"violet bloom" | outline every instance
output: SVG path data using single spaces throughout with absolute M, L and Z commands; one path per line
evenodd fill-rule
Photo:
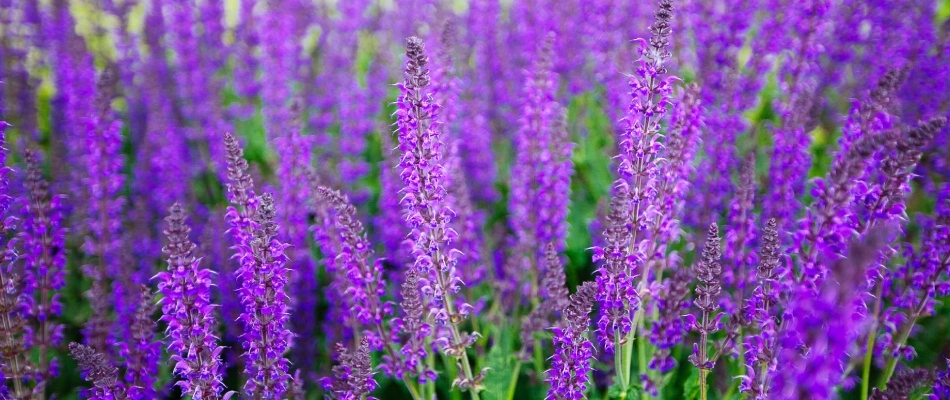
M 328 341 L 342 342 L 347 341 L 355 335 L 359 328 L 353 315 L 347 312 L 345 289 L 345 284 L 349 279 L 345 274 L 345 270 L 338 265 L 338 256 L 342 251 L 342 244 L 339 239 L 340 235 L 336 231 L 336 225 L 332 208 L 323 201 L 313 201 L 311 205 L 315 216 L 315 222 L 311 228 L 313 239 L 319 249 L 325 271 L 331 277 L 331 281 L 324 294 L 329 305 L 329 309 L 322 323 L 322 329 Z M 316 174 L 312 173 L 310 178 L 312 187 L 315 192 L 322 185 Z M 312 196 L 316 199 L 320 196 Z
M 594 282 L 587 282 L 577 288 L 577 292 L 570 297 L 569 304 L 563 311 L 562 323 L 552 329 L 555 352 L 551 359 L 551 369 L 546 372 L 546 380 L 551 386 L 546 397 L 549 400 L 575 400 L 585 398 L 584 393 L 587 389 L 589 381 L 588 374 L 591 369 L 591 361 L 595 349 L 588 337 L 588 333 L 590 322 L 589 314 L 592 308 L 598 288 Z
M 228 208 L 227 216 L 234 243 L 235 254 L 241 265 L 237 273 L 242 285 L 239 291 L 245 309 L 240 318 L 246 327 L 241 339 L 245 350 L 247 382 L 244 387 L 246 391 L 264 399 L 280 399 L 287 390 L 290 377 L 288 373 L 289 363 L 284 355 L 289 346 L 292 334 L 286 327 L 288 320 L 287 295 L 283 292 L 288 280 L 287 257 L 284 252 L 287 245 L 275 239 L 278 227 L 274 221 L 276 214 L 273 196 L 269 193 L 253 199 L 253 182 L 247 172 L 247 163 L 235 138 L 231 134 L 226 134 L 229 179 L 228 190 L 231 204 Z
M 315 279 L 317 272 L 308 247 L 309 226 L 307 208 L 309 191 L 307 174 L 311 167 L 314 144 L 313 136 L 304 135 L 300 122 L 303 105 L 299 99 L 294 99 L 290 107 L 290 113 L 296 123 L 289 119 L 283 127 L 269 126 L 268 129 L 281 129 L 277 131 L 268 131 L 268 136 L 279 158 L 277 173 L 280 184 L 277 191 L 278 215 L 287 242 L 290 262 L 289 269 L 294 272 L 289 289 L 289 294 L 294 303 L 291 321 L 293 331 L 305 338 L 315 336 L 317 327 L 314 312 L 317 307 L 317 298 L 312 294 L 318 290 Z M 313 361 L 316 357 L 316 342 L 306 340 L 294 344 L 295 351 L 291 355 L 296 365 L 308 374 L 314 372 Z M 282 114 L 288 110 L 279 110 Z
M 339 365 L 333 367 L 333 379 L 325 379 L 320 383 L 331 399 L 345 400 L 374 399 L 366 396 L 376 388 L 377 384 L 373 377 L 373 371 L 371 360 L 369 340 L 364 337 L 357 348 L 349 352 L 340 342 L 335 345 L 335 353 L 340 354 Z
M 799 221 L 799 228 L 794 235 L 795 251 L 799 256 L 798 260 L 799 266 L 796 279 L 815 289 L 823 282 L 827 274 L 826 266 L 819 261 L 819 255 L 827 253 L 842 253 L 847 241 L 853 234 L 853 229 L 847 223 L 853 200 L 853 191 L 857 181 L 862 175 L 869 159 L 881 147 L 882 135 L 873 133 L 858 138 L 832 165 L 827 177 L 816 179 L 812 188 L 812 195 L 815 199 L 804 218 Z
M 755 204 L 755 152 L 750 152 L 744 161 L 740 172 L 738 185 L 736 185 L 735 196 L 728 213 L 729 229 L 725 236 L 724 258 L 727 264 L 733 266 L 723 273 L 723 284 L 733 289 L 732 299 L 726 301 L 726 311 L 733 315 L 738 316 L 738 309 L 742 307 L 746 297 L 747 288 L 753 279 L 752 269 L 756 262 L 756 257 L 754 252 L 747 250 L 753 247 L 756 237 L 754 208 Z
M 345 84 L 348 90 L 340 91 L 346 93 L 346 99 L 341 99 L 339 104 L 340 124 L 339 154 L 342 158 L 339 167 L 341 181 L 349 188 L 348 192 L 352 194 L 354 204 L 361 206 L 368 200 L 371 194 L 363 180 L 370 174 L 370 167 L 365 160 L 368 145 L 367 140 L 373 132 L 374 124 L 373 118 L 376 113 L 378 98 L 372 97 L 370 89 L 366 87 L 361 87 L 356 77 L 352 77 Z
M 159 376 L 158 372 L 161 359 L 161 341 L 156 338 L 157 323 L 152 318 L 156 307 L 154 297 L 150 289 L 144 285 L 140 285 L 134 294 L 138 300 L 133 314 L 128 317 L 128 326 L 124 328 L 125 332 L 125 339 L 119 345 L 119 355 L 125 359 L 126 366 L 124 377 L 125 385 L 128 390 L 128 395 L 131 399 L 144 400 L 153 399 L 158 395 L 155 386 Z
M 947 367 L 939 370 L 936 375 L 933 391 L 934 395 L 936 395 L 938 399 L 946 398 L 950 398 L 950 359 L 945 359 L 944 362 Z
M 113 70 L 106 70 L 98 79 L 94 109 L 87 110 L 88 114 L 81 117 L 84 136 L 82 140 L 85 171 L 83 179 L 88 197 L 83 215 L 86 219 L 86 239 L 83 244 L 85 254 L 92 257 L 92 264 L 85 266 L 85 273 L 99 283 L 99 290 L 105 291 L 109 277 L 117 280 L 117 289 L 123 289 L 121 281 L 128 277 L 126 269 L 120 267 L 121 231 L 120 222 L 125 210 L 125 198 L 120 194 L 125 183 L 122 172 L 124 162 L 121 153 L 121 122 L 111 110 L 112 92 L 115 78 Z M 94 311 L 84 333 L 86 343 L 103 353 L 110 347 L 109 336 L 112 330 L 107 321 L 109 304 L 108 295 L 91 295 L 89 299 Z M 136 302 L 129 297 L 135 288 L 126 288 L 114 294 L 118 318 L 126 318 L 133 313 Z
M 540 278 L 539 303 L 529 314 L 522 319 L 521 335 L 522 348 L 518 355 L 525 358 L 532 354 L 536 340 L 534 335 L 551 326 L 551 318 L 555 317 L 569 305 L 569 293 L 565 283 L 566 278 L 563 264 L 560 259 L 554 243 L 548 243 L 545 247 L 543 272 Z
M 400 293 L 402 298 L 401 307 L 405 316 L 401 318 L 394 318 L 391 322 L 392 332 L 403 337 L 401 351 L 401 362 L 393 367 L 393 375 L 401 377 L 408 382 L 411 377 L 415 377 L 419 383 L 434 382 L 437 378 L 437 373 L 425 364 L 428 354 L 426 341 L 433 329 L 426 321 L 420 288 L 420 272 L 414 268 L 406 268 L 405 279 L 402 284 Z
M 776 309 L 784 297 L 786 272 L 783 267 L 777 220 L 770 218 L 763 229 L 762 241 L 756 273 L 758 284 L 748 303 L 751 314 L 752 324 L 758 329 L 744 339 L 746 367 L 744 375 L 740 376 L 739 390 L 757 400 L 767 399 L 770 392 L 770 379 L 778 366 L 776 362 L 778 330 L 781 314 Z
M 630 214 L 629 201 L 630 194 L 625 183 L 620 182 L 611 200 L 610 209 L 606 218 L 608 225 L 604 232 L 605 246 L 593 248 L 593 262 L 604 261 L 597 271 L 596 281 L 598 286 L 596 299 L 601 305 L 602 314 L 597 323 L 597 337 L 607 352 L 616 351 L 615 346 L 632 331 L 632 315 L 638 309 L 640 299 L 634 285 L 638 265 L 642 262 L 638 255 L 630 253 L 630 245 L 632 238 L 631 226 L 627 223 Z
M 694 170 L 693 166 L 701 134 L 700 128 L 704 123 L 702 103 L 699 98 L 699 88 L 693 84 L 686 88 L 681 101 L 676 104 L 671 123 L 672 128 L 665 141 L 666 153 L 666 163 L 660 172 L 661 184 L 658 188 L 654 219 L 650 226 L 651 232 L 652 248 L 648 248 L 645 254 L 654 261 L 660 261 L 665 255 L 667 245 L 676 241 L 683 233 L 680 223 L 686 197 L 691 188 L 691 180 Z
M 125 391 L 121 386 L 118 379 L 118 369 L 110 363 L 107 357 L 101 353 L 88 346 L 76 343 L 70 343 L 69 348 L 70 353 L 77 362 L 82 370 L 83 378 L 92 383 L 93 387 L 91 391 L 88 395 L 90 400 L 124 400 L 128 398 Z
M 380 211 L 373 222 L 378 239 L 381 243 L 383 250 L 382 255 L 390 262 L 400 267 L 407 264 L 410 250 L 406 240 L 408 232 L 404 223 L 404 211 L 400 203 L 402 183 L 398 168 L 398 159 L 396 155 L 392 138 L 387 129 L 380 129 L 380 134 L 383 157 L 379 164 L 380 193 L 378 200 L 378 207 Z
M 177 61 L 175 77 L 180 97 L 184 105 L 181 109 L 184 118 L 193 124 L 187 131 L 188 137 L 207 146 L 209 159 L 203 160 L 212 166 L 217 173 L 222 175 L 226 168 L 226 159 L 225 150 L 221 146 L 222 141 L 220 135 L 223 130 L 220 106 L 215 98 L 222 90 L 215 67 L 209 60 L 210 54 L 202 50 L 203 43 L 197 32 L 196 9 L 187 3 L 172 2 L 169 21 L 169 47 L 175 52 Z
M 254 230 L 248 248 L 239 252 L 241 267 L 238 273 L 243 282 L 240 292 L 245 309 L 241 318 L 245 324 L 244 341 L 248 380 L 244 387 L 246 391 L 265 399 L 280 399 L 287 389 L 290 377 L 287 372 L 290 363 L 284 356 L 289 347 L 292 334 L 286 327 L 289 322 L 287 300 L 284 288 L 288 281 L 287 258 L 283 250 L 288 246 L 276 239 L 278 227 L 275 221 L 276 211 L 272 195 L 266 192 L 261 198 L 254 219 Z
M 933 372 L 927 369 L 919 368 L 906 368 L 897 373 L 887 384 L 884 390 L 878 388 L 874 388 L 869 398 L 871 400 L 902 400 L 916 398 L 915 394 L 919 389 L 929 387 L 934 383 Z M 923 396 L 920 398 L 926 398 L 929 396 Z
M 889 304 L 883 316 L 884 324 L 887 328 L 876 344 L 878 354 L 882 353 L 887 361 L 886 376 L 893 373 L 899 360 L 913 358 L 916 354 L 914 348 L 907 343 L 915 328 L 919 319 L 934 314 L 938 298 L 950 294 L 950 280 L 947 275 L 950 271 L 950 185 L 945 184 L 938 194 L 935 218 L 923 220 L 920 225 L 922 236 L 919 248 L 915 250 L 909 243 L 905 247 L 904 256 L 905 264 L 884 270 L 885 276 L 882 299 Z
M 655 13 L 655 22 L 650 26 L 651 35 L 649 42 L 638 38 L 640 59 L 636 74 L 631 77 L 631 84 L 633 100 L 623 122 L 625 126 L 619 138 L 620 160 L 618 171 L 621 181 L 626 182 L 630 189 L 631 224 L 634 231 L 633 240 L 628 246 L 636 245 L 636 233 L 646 227 L 648 210 L 656 194 L 658 164 L 660 160 L 658 156 L 663 147 L 659 140 L 663 136 L 660 132 L 660 121 L 666 113 L 670 103 L 669 96 L 672 91 L 672 83 L 679 79 L 674 76 L 667 76 L 666 61 L 671 55 L 669 51 L 669 38 L 671 33 L 672 7 L 672 0 L 660 0 Z
M 436 322 L 450 327 L 451 338 L 439 338 L 437 342 L 446 354 L 460 360 L 462 371 L 456 382 L 460 387 L 473 389 L 478 383 L 464 349 L 474 343 L 476 336 L 462 333 L 459 326 L 473 308 L 467 303 L 456 303 L 453 298 L 464 284 L 458 276 L 456 270 L 457 254 L 450 246 L 457 234 L 448 228 L 453 212 L 446 203 L 445 172 L 443 164 L 443 145 L 438 114 L 439 107 L 427 89 L 430 83 L 427 57 L 423 42 L 414 36 L 407 40 L 405 75 L 407 80 L 398 85 L 402 92 L 397 102 L 397 124 L 399 128 L 399 146 L 403 153 L 400 164 L 402 168 L 401 176 L 406 186 L 402 202 L 406 211 L 406 220 L 413 230 L 411 236 L 414 242 L 413 254 L 416 258 L 413 267 L 429 280 L 420 282 L 424 292 L 439 304 L 432 312 Z
M 40 167 L 40 162 L 33 151 L 27 149 L 25 156 L 27 167 L 25 185 L 28 191 L 21 236 L 24 250 L 26 280 L 31 281 L 33 288 L 30 311 L 33 326 L 28 332 L 28 340 L 39 353 L 39 362 L 36 369 L 40 377 L 47 378 L 58 376 L 58 363 L 52 350 L 59 345 L 63 339 L 63 326 L 53 320 L 62 314 L 63 305 L 59 291 L 65 286 L 65 274 L 66 256 L 64 218 L 63 208 L 64 196 L 50 194 L 49 185 L 44 179 Z
M 685 266 L 678 266 L 669 278 L 665 280 L 655 297 L 656 306 L 659 311 L 659 317 L 652 323 L 649 340 L 656 348 L 648 367 L 662 375 L 668 373 L 676 367 L 676 360 L 672 353 L 673 349 L 682 342 L 688 327 L 681 316 L 689 309 L 689 288 L 692 278 Z
M 210 270 L 200 268 L 200 261 L 194 254 L 196 246 L 189 238 L 190 229 L 186 220 L 187 216 L 180 203 L 175 203 L 170 209 L 166 222 L 165 234 L 169 240 L 163 251 L 167 256 L 168 270 L 157 275 L 159 291 L 163 293 L 162 320 L 168 324 L 168 349 L 175 367 L 175 374 L 183 379 L 177 383 L 186 395 L 191 395 L 194 399 L 211 400 L 220 398 L 222 387 L 222 367 L 220 355 L 223 348 L 218 345 L 214 329 L 217 325 L 214 315 L 214 306 L 211 302 L 211 288 L 213 284 L 213 274 Z
M 27 325 L 30 312 L 30 291 L 34 290 L 35 284 L 27 279 L 25 283 L 18 264 L 17 241 L 12 231 L 16 228 L 17 218 L 8 214 L 12 201 L 9 191 L 8 174 L 13 170 L 5 166 L 7 149 L 3 130 L 6 126 L 6 122 L 0 120 L 0 218 L 2 222 L 0 228 L 0 238 L 3 249 L 0 249 L 0 363 L 3 367 L 5 378 L 10 380 L 11 399 L 30 399 L 32 391 L 28 383 L 35 373 L 34 367 L 30 364 L 27 345 L 24 341 L 24 331 Z M 1 386 L 6 381 L 0 381 Z M 29 291 L 24 293 L 24 289 Z
M 449 149 L 446 159 L 445 165 L 447 173 L 446 178 L 447 203 L 452 204 L 456 216 L 451 227 L 458 235 L 454 248 L 459 251 L 457 262 L 460 278 L 466 283 L 467 287 L 473 287 L 481 283 L 487 275 L 483 257 L 484 245 L 483 228 L 485 224 L 485 213 L 481 210 L 476 209 L 473 203 L 469 186 L 465 179 L 463 168 L 460 164 L 462 160 L 461 145 L 462 140 L 452 140 L 448 145 Z M 472 302 L 476 299 L 466 299 Z
M 866 237 L 866 241 L 850 245 L 847 257 L 839 258 L 830 253 L 825 253 L 822 259 L 832 265 L 823 268 L 833 275 L 822 282 L 817 291 L 805 285 L 796 287 L 788 304 L 791 309 L 787 315 L 789 320 L 782 324 L 788 326 L 780 332 L 777 362 L 781 367 L 775 370 L 773 395 L 777 398 L 832 398 L 841 380 L 845 362 L 852 353 L 857 335 L 853 326 L 861 322 L 855 312 L 855 297 L 864 283 L 865 267 L 875 258 L 882 241 L 883 233 L 876 231 Z
M 696 268 L 697 279 L 699 282 L 696 287 L 694 304 L 699 310 L 702 316 L 698 322 L 694 314 L 689 314 L 685 317 L 686 323 L 690 330 L 698 332 L 700 336 L 699 342 L 693 344 L 693 351 L 688 360 L 700 371 L 700 390 L 705 396 L 707 375 L 714 367 L 718 354 L 713 355 L 709 354 L 709 343 L 710 337 L 722 328 L 721 320 L 724 315 L 719 309 L 719 299 L 722 290 L 720 278 L 722 273 L 721 258 L 721 240 L 717 223 L 712 223 L 709 227 L 701 257 Z
M 336 257 L 337 267 L 342 269 L 349 281 L 342 284 L 346 297 L 345 305 L 359 323 L 365 339 L 367 339 L 371 350 L 381 350 L 390 339 L 389 334 L 384 334 L 383 323 L 393 312 L 391 303 L 383 300 L 386 282 L 383 277 L 382 263 L 371 261 L 372 252 L 361 222 L 356 218 L 356 209 L 342 193 L 325 187 L 319 187 L 318 193 L 328 205 L 334 209 L 336 215 L 335 224 L 342 250 Z
M 254 102 L 260 91 L 260 86 L 257 76 L 260 62 L 254 53 L 259 45 L 259 39 L 253 12 L 256 0 L 240 0 L 239 17 L 240 21 L 235 32 L 236 39 L 233 47 L 236 61 L 233 66 L 233 83 L 235 91 L 243 98 L 243 104 L 239 105 L 236 111 L 237 116 L 243 118 L 251 117 L 255 109 Z
M 515 157 L 511 172 L 511 192 L 509 200 L 511 213 L 509 220 L 517 240 L 515 247 L 519 259 L 526 259 L 529 264 L 519 267 L 539 278 L 542 273 L 544 248 L 548 242 L 554 244 L 557 251 L 563 251 L 567 233 L 566 221 L 570 192 L 570 176 L 572 172 L 570 157 L 571 146 L 567 141 L 564 111 L 556 99 L 557 77 L 552 70 L 554 35 L 550 32 L 538 47 L 531 69 L 526 73 L 523 104 L 519 127 L 514 139 Z M 537 281 L 531 283 L 531 288 L 537 288 Z M 538 296 L 535 289 L 532 297 Z

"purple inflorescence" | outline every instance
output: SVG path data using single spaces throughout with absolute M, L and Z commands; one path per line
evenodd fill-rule
M 569 400 L 584 398 L 584 392 L 588 389 L 589 380 L 588 373 L 591 369 L 591 360 L 594 356 L 594 347 L 587 336 L 590 323 L 589 315 L 595 300 L 595 293 L 599 290 L 593 282 L 587 282 L 578 288 L 576 293 L 571 296 L 568 304 L 563 310 L 561 323 L 552 329 L 555 353 L 551 360 L 551 369 L 547 371 L 547 380 L 551 386 L 546 399 Z
M 215 333 L 216 321 L 211 295 L 214 277 L 211 271 L 200 267 L 200 259 L 195 256 L 196 247 L 189 237 L 190 229 L 186 220 L 187 216 L 182 206 L 176 202 L 170 209 L 166 222 L 165 234 L 169 241 L 163 250 L 168 260 L 168 270 L 156 276 L 159 281 L 158 287 L 163 296 L 162 303 L 162 320 L 168 324 L 168 350 L 173 353 L 171 360 L 174 364 L 175 373 L 183 379 L 178 384 L 184 392 L 198 399 L 219 399 L 222 389 L 222 366 L 220 354 L 223 348 L 217 345 L 217 337 Z

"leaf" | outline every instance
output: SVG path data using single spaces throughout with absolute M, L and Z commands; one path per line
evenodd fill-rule
M 481 394 L 483 399 L 490 400 L 506 400 L 510 384 L 517 360 L 513 354 L 512 348 L 514 335 L 510 327 L 506 327 L 496 336 L 497 340 L 488 353 L 486 363 L 487 372 L 483 384 L 485 389 Z
M 622 396 L 623 392 L 619 385 L 613 385 L 608 388 L 607 398 L 610 399 L 638 400 L 640 400 L 640 396 L 641 388 L 638 384 L 634 383 L 628 388 L 626 392 L 626 396 Z

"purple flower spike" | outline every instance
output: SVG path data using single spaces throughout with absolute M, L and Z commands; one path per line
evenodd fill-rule
M 323 379 L 322 385 L 332 399 L 345 400 L 367 399 L 371 400 L 375 399 L 364 397 L 376 388 L 377 384 L 373 377 L 373 369 L 371 364 L 369 339 L 364 337 L 357 348 L 351 352 L 346 351 L 345 347 L 338 342 L 335 346 L 335 352 L 340 355 L 339 365 L 333 367 L 334 379 Z
M 8 175 L 11 169 L 5 166 L 6 157 L 5 138 L 0 130 L 0 218 L 2 222 L 0 229 L 0 244 L 3 248 L 0 252 L 0 365 L 5 378 L 11 382 L 7 388 L 11 399 L 31 399 L 33 394 L 28 382 L 35 376 L 35 367 L 29 362 L 28 343 L 24 342 L 24 335 L 30 313 L 30 292 L 24 293 L 24 289 L 32 291 L 35 286 L 28 274 L 26 281 L 20 270 L 17 248 L 17 239 L 12 234 L 18 220 L 14 217 L 8 214 L 12 199 L 9 195 Z M 0 121 L 0 129 L 6 126 L 6 122 Z M 6 380 L 0 380 L 1 387 Z
M 214 316 L 214 306 L 211 302 L 211 288 L 213 284 L 213 274 L 210 270 L 200 268 L 200 261 L 194 254 L 196 246 L 189 239 L 190 228 L 187 224 L 185 211 L 178 202 L 170 207 L 170 214 L 166 219 L 166 227 L 164 232 L 169 242 L 162 251 L 167 255 L 168 271 L 155 276 L 159 281 L 158 287 L 163 295 L 162 318 L 168 325 L 168 349 L 175 366 L 175 374 L 183 379 L 178 384 L 184 392 L 196 399 L 214 400 L 220 398 L 222 387 L 222 366 L 220 356 L 223 347 L 218 346 L 214 330 L 217 325 Z
M 398 85 L 402 93 L 397 102 L 397 123 L 399 131 L 399 147 L 403 152 L 400 162 L 401 176 L 405 185 L 402 202 L 406 211 L 405 218 L 412 230 L 414 264 L 411 268 L 419 271 L 422 291 L 433 300 L 435 307 L 430 312 L 439 324 L 448 326 L 452 337 L 441 337 L 436 342 L 447 355 L 458 359 L 462 367 L 455 382 L 459 387 L 475 389 L 481 376 L 474 375 L 465 349 L 475 342 L 476 335 L 463 333 L 459 326 L 472 310 L 472 306 L 463 302 L 456 303 L 454 298 L 464 284 L 458 276 L 456 269 L 457 251 L 449 246 L 456 240 L 457 233 L 449 228 L 454 213 L 446 203 L 445 170 L 443 163 L 444 151 L 438 114 L 439 106 L 434 100 L 431 91 L 427 56 L 421 39 L 412 37 L 407 39 L 405 81 Z
M 556 247 L 553 243 L 549 243 L 545 248 L 543 273 L 540 280 L 540 302 L 523 320 L 521 331 L 522 349 L 519 355 L 524 358 L 532 354 L 535 342 L 535 334 L 550 326 L 551 318 L 562 312 L 569 304 L 569 292 L 565 285 L 566 278 L 563 265 L 558 255 Z
M 777 368 L 777 333 L 780 313 L 776 309 L 783 297 L 786 274 L 783 267 L 778 228 L 778 222 L 773 218 L 769 218 L 764 228 L 756 275 L 758 284 L 748 303 L 751 310 L 751 322 L 758 330 L 745 338 L 746 373 L 740 377 L 740 391 L 757 400 L 768 399 L 770 378 Z
M 630 194 L 623 182 L 615 191 L 608 214 L 606 218 L 609 225 L 604 232 L 605 246 L 594 248 L 594 262 L 604 260 L 602 267 L 598 268 L 596 280 L 598 287 L 596 299 L 601 305 L 602 314 L 597 323 L 597 336 L 607 352 L 615 352 L 615 345 L 632 330 L 632 316 L 641 303 L 633 281 L 642 260 L 636 255 L 631 254 L 629 250 L 632 234 L 628 219 L 630 214 L 629 199 Z
M 589 315 L 599 289 L 595 283 L 587 282 L 577 288 L 577 292 L 570 297 L 569 305 L 563 310 L 563 319 L 560 325 L 552 329 L 555 352 L 551 359 L 551 369 L 546 372 L 546 380 L 551 386 L 546 397 L 549 400 L 582 400 L 589 383 L 588 374 L 591 369 L 591 360 L 594 355 L 594 347 L 587 336 L 590 323 Z
M 700 370 L 700 392 L 705 396 L 707 375 L 713 368 L 720 353 L 710 355 L 709 350 L 709 343 L 710 337 L 722 328 L 721 320 L 724 314 L 719 311 L 720 305 L 719 301 L 722 290 L 720 278 L 722 273 L 721 258 L 721 240 L 717 223 L 712 223 L 709 227 L 701 257 L 696 268 L 697 280 L 700 282 L 696 285 L 694 304 L 699 310 L 701 314 L 700 321 L 692 313 L 686 316 L 686 323 L 690 329 L 699 333 L 700 338 L 693 346 L 693 351 L 688 359 L 694 366 Z
M 557 75 L 552 72 L 554 34 L 549 33 L 539 47 L 530 71 L 526 73 L 523 105 L 519 128 L 514 139 L 516 158 L 512 164 L 510 206 L 512 215 L 509 219 L 517 241 L 514 256 L 527 262 L 521 269 L 529 271 L 539 278 L 543 273 L 543 261 L 546 244 L 554 244 L 557 251 L 563 251 L 567 233 L 565 221 L 568 213 L 572 167 L 570 159 L 571 146 L 567 139 L 566 125 L 563 107 L 557 101 Z M 532 288 L 537 289 L 537 282 L 530 282 Z M 531 296 L 537 297 L 536 289 Z
M 49 186 L 42 176 L 39 159 L 33 151 L 27 149 L 25 156 L 27 167 L 26 184 L 28 195 L 22 234 L 22 241 L 24 248 L 25 272 L 33 287 L 30 311 L 33 329 L 29 331 L 29 340 L 39 352 L 38 374 L 42 379 L 58 376 L 57 363 L 52 351 L 63 341 L 63 326 L 53 319 L 62 314 L 63 306 L 59 292 L 65 285 L 65 275 L 66 255 L 63 204 L 65 198 L 59 195 L 51 196 Z
M 405 275 L 405 279 L 401 287 L 402 302 L 401 307 L 405 315 L 403 318 L 394 318 L 391 322 L 393 332 L 404 337 L 401 349 L 401 364 L 394 368 L 393 374 L 399 376 L 408 381 L 410 377 L 415 377 L 419 383 L 434 382 L 437 377 L 436 372 L 429 368 L 425 362 L 428 355 L 426 341 L 433 328 L 426 322 L 421 295 L 419 271 L 414 268 L 407 268 Z
M 241 267 L 237 274 L 243 282 L 240 292 L 245 309 L 241 317 L 245 325 L 244 341 L 248 380 L 244 389 L 262 399 L 280 399 L 287 390 L 290 377 L 288 373 L 289 363 L 285 356 L 293 334 L 286 328 L 288 321 L 288 300 L 284 288 L 288 281 L 287 258 L 284 252 L 287 245 L 275 239 L 278 229 L 274 199 L 271 194 L 265 193 L 260 199 L 253 222 L 255 227 L 248 248 L 239 252 Z
M 739 181 L 735 188 L 736 194 L 728 212 L 729 230 L 725 236 L 725 244 L 723 257 L 727 264 L 734 266 L 723 272 L 723 283 L 734 290 L 732 296 L 725 310 L 733 315 L 738 315 L 737 309 L 743 306 L 750 282 L 754 282 L 752 270 L 756 264 L 756 256 L 754 252 L 747 250 L 753 247 L 757 235 L 754 212 L 756 187 L 755 182 L 755 152 L 750 152 L 744 161 L 739 176 Z
M 284 357 L 293 335 L 286 327 L 288 323 L 288 298 L 283 289 L 288 281 L 287 257 L 283 251 L 288 246 L 274 238 L 277 234 L 276 211 L 273 195 L 266 193 L 258 198 L 253 196 L 253 181 L 247 173 L 248 165 L 236 140 L 232 135 L 226 133 L 226 143 L 228 162 L 228 192 L 231 205 L 226 213 L 234 243 L 233 248 L 240 264 L 237 276 L 241 283 L 240 294 L 244 311 L 240 317 L 245 327 L 242 339 L 245 352 L 247 381 L 244 390 L 260 399 L 279 400 L 287 390 L 290 379 L 288 372 L 289 361 Z
M 128 399 L 125 390 L 121 386 L 118 379 L 118 369 L 110 363 L 107 357 L 101 353 L 88 346 L 76 343 L 70 343 L 69 348 L 70 354 L 78 363 L 83 372 L 83 377 L 88 381 L 94 385 L 88 397 L 91 400 L 123 400 Z
M 158 373 L 161 355 L 161 342 L 156 337 L 157 324 L 152 318 L 155 308 L 154 296 L 146 285 L 141 285 L 134 294 L 139 299 L 133 314 L 128 318 L 129 326 L 125 328 L 126 332 L 124 341 L 119 344 L 119 355 L 125 359 L 126 365 L 124 376 L 129 398 L 139 400 L 154 399 L 157 395 L 155 385 L 158 380 Z
M 823 269 L 829 271 L 829 276 L 816 291 L 805 285 L 796 287 L 789 303 L 790 310 L 785 316 L 790 320 L 782 323 L 787 327 L 778 334 L 781 347 L 777 355 L 779 367 L 772 378 L 774 398 L 833 398 L 841 381 L 844 366 L 841 360 L 846 360 L 858 335 L 853 326 L 861 322 L 855 312 L 855 298 L 864 284 L 865 268 L 876 258 L 885 234 L 876 230 L 869 233 L 863 242 L 853 243 L 848 249 L 846 258 L 839 258 L 827 252 L 821 259 L 829 265 Z
M 318 193 L 328 205 L 334 209 L 336 214 L 336 228 L 342 248 L 335 261 L 338 268 L 342 268 L 349 281 L 341 286 L 345 288 L 346 300 L 346 308 L 360 324 L 371 350 L 382 350 L 385 342 L 390 339 L 389 335 L 384 334 L 383 323 L 393 312 L 391 303 L 381 299 L 385 294 L 385 284 L 381 262 L 373 263 L 371 259 L 372 253 L 370 245 L 365 236 L 363 225 L 356 217 L 356 209 L 341 192 L 320 186 Z

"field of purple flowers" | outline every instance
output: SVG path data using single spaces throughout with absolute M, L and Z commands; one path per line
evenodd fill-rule
M 950 35 L 950 2 L 922 0 L 0 0 L 0 399 L 414 399 L 488 400 L 669 399 L 950 399 L 950 291 Z

